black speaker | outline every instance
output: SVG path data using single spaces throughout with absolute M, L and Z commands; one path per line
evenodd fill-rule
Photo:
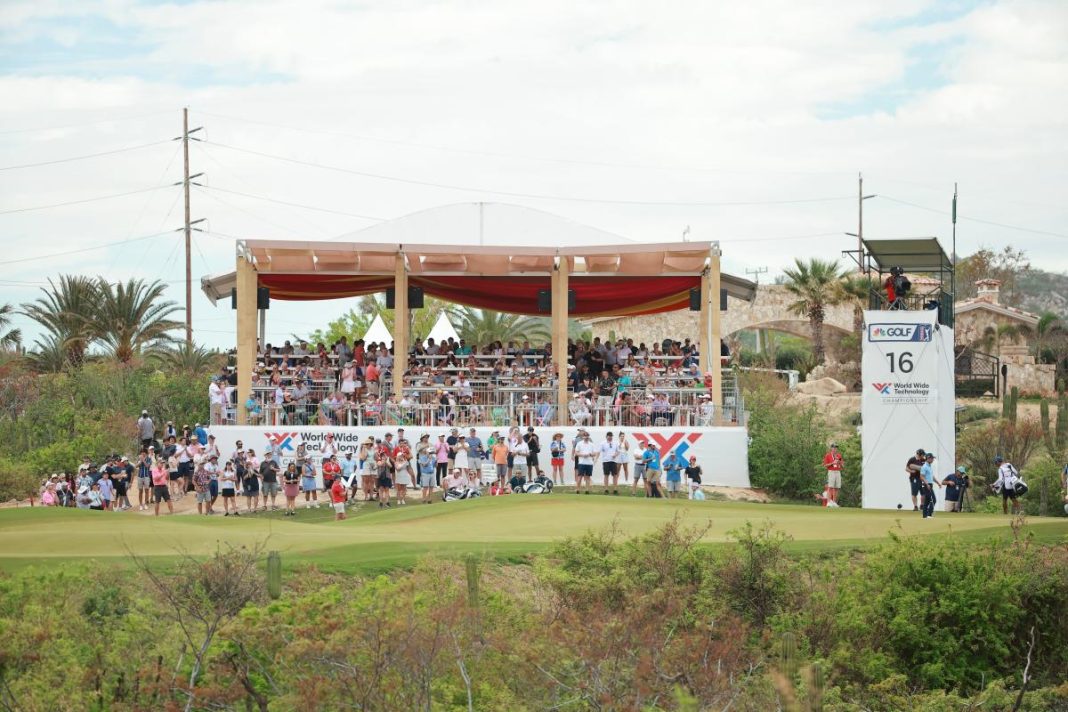
M 728 293 L 726 288 L 720 288 L 720 311 L 728 311 Z
M 236 288 L 232 288 L 231 293 L 231 306 L 232 310 L 237 310 L 237 292 Z
M 700 288 L 691 288 L 689 291 L 689 307 L 690 311 L 700 311 Z
M 257 309 L 262 310 L 266 310 L 270 308 L 270 289 L 267 287 L 257 287 Z
M 408 308 L 413 309 L 424 308 L 424 293 L 422 287 L 408 286 Z M 395 309 L 395 288 L 387 288 L 386 293 L 386 309 Z
M 552 311 L 552 299 L 551 290 L 538 290 L 538 297 L 537 308 L 539 312 L 548 313 Z M 569 312 L 574 311 L 577 303 L 575 290 L 568 289 L 568 308 Z

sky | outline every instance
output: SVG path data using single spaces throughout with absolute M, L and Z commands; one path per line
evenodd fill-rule
M 950 246 L 952 188 L 959 183 L 958 254 L 1012 245 L 1045 270 L 1068 271 L 1068 4 L 1062 1 L 789 1 L 633 3 L 542 0 L 358 3 L 311 0 L 177 2 L 6 0 L 0 6 L 0 242 L 6 255 L 0 275 L 0 304 L 32 301 L 49 279 L 65 272 L 164 281 L 170 298 L 184 306 L 184 276 L 181 132 L 181 109 L 188 106 L 191 128 L 202 127 L 191 146 L 192 212 L 199 223 L 192 254 L 193 278 L 233 270 L 236 239 L 334 239 L 410 213 L 450 204 L 489 200 L 526 206 L 638 241 L 720 240 L 725 271 L 770 281 L 796 258 L 837 258 L 856 245 L 858 173 L 864 176 L 864 236 L 875 238 L 936 236 Z M 350 299 L 304 304 L 274 301 L 268 319 L 268 340 L 309 333 L 354 304 Z M 232 345 L 235 321 L 227 301 L 213 307 L 197 289 L 193 305 L 195 340 L 215 348 Z M 15 318 L 30 345 L 41 332 L 28 318 Z

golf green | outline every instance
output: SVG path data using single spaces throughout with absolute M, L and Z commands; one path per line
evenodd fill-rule
M 409 564 L 428 552 L 450 555 L 472 552 L 503 558 L 514 558 L 543 549 L 550 541 L 615 524 L 624 536 L 650 531 L 677 516 L 686 524 L 708 527 L 703 541 L 712 544 L 728 541 L 728 533 L 748 520 L 757 523 L 767 520 L 791 536 L 796 550 L 816 550 L 869 545 L 885 538 L 891 530 L 903 535 L 958 536 L 968 540 L 1011 534 L 1008 516 L 941 513 L 927 521 L 915 513 L 821 508 L 812 506 L 711 501 L 652 501 L 640 498 L 593 496 L 559 493 L 548 496 L 515 496 L 423 505 L 417 503 L 385 510 L 374 507 L 354 507 L 348 520 L 336 523 L 331 509 L 302 510 L 292 519 L 277 513 L 225 518 L 190 515 L 152 517 L 130 513 L 110 513 L 63 509 L 25 508 L 0 510 L 0 569 L 87 559 L 122 561 L 132 552 L 147 557 L 172 557 L 179 553 L 204 554 L 221 545 L 249 545 L 261 542 L 282 552 L 288 566 L 310 563 L 340 570 L 381 570 Z M 1068 519 L 1034 519 L 1026 528 L 1042 541 L 1068 540 Z

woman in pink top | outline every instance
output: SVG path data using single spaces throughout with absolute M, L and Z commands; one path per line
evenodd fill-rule
M 153 495 L 155 502 L 155 516 L 159 515 L 160 501 L 166 501 L 170 514 L 174 513 L 173 507 L 168 486 L 169 476 L 169 471 L 167 466 L 162 458 L 157 458 L 151 469 L 153 488 Z

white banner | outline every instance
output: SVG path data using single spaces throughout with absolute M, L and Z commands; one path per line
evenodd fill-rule
M 605 434 L 611 430 L 617 442 L 619 432 L 625 432 L 630 445 L 631 474 L 634 461 L 647 441 L 652 441 L 664 458 L 673 450 L 680 459 L 695 456 L 703 471 L 703 484 L 746 488 L 750 486 L 748 471 L 748 435 L 745 428 L 737 427 L 622 428 L 588 427 L 592 441 L 598 445 L 605 440 Z M 334 441 L 342 458 L 347 451 L 358 453 L 360 443 L 370 437 L 383 438 L 386 433 L 393 433 L 396 441 L 398 428 L 385 426 L 345 427 L 315 426 L 216 426 L 211 429 L 224 460 L 230 457 L 239 439 L 245 448 L 252 448 L 261 459 L 268 444 L 280 453 L 283 466 L 294 458 L 298 446 L 304 444 L 307 453 L 318 463 L 327 432 L 334 433 Z M 566 482 L 574 484 L 574 469 L 570 447 L 578 429 L 572 426 L 559 428 L 543 427 L 535 429 L 541 444 L 539 467 L 551 476 L 549 445 L 554 433 L 562 433 L 568 448 L 564 469 Z M 450 434 L 448 429 L 409 426 L 404 429 L 404 435 L 414 447 L 423 433 L 429 434 L 431 442 L 436 442 L 438 433 Z M 497 431 L 507 438 L 507 428 L 482 426 L 474 428 L 484 447 L 492 432 Z M 600 483 L 601 468 L 596 466 L 594 482 Z M 470 429 L 465 427 L 458 432 L 467 436 Z
M 912 509 L 911 492 L 905 469 L 906 462 L 919 449 L 936 453 L 935 467 L 939 477 L 955 469 L 955 390 L 953 330 L 937 323 L 936 310 L 917 311 L 866 311 L 862 361 L 862 436 L 863 454 L 862 477 L 862 503 L 865 508 L 894 509 Z

